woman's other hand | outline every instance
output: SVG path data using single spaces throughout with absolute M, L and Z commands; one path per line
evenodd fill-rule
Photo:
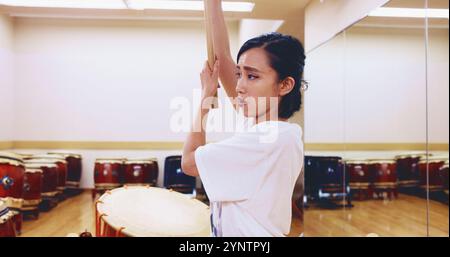
M 208 62 L 209 61 L 206 61 L 203 69 L 200 75 L 201 79 L 202 87 L 202 97 L 203 99 L 215 97 L 218 87 L 219 65 L 219 60 L 216 60 L 216 61 L 212 70 Z

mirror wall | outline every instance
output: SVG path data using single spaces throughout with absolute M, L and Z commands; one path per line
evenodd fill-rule
M 392 0 L 382 8 L 408 8 L 402 11 L 409 11 L 413 8 L 423 12 L 428 9 L 428 17 L 398 17 L 406 15 L 395 13 L 390 17 L 374 12 L 308 53 L 305 77 L 309 82 L 309 88 L 305 95 L 305 171 L 304 230 L 305 236 L 449 236 L 448 181 L 449 108 L 448 41 L 448 1 L 424 1 Z M 433 9 L 447 9 L 447 18 L 433 18 Z

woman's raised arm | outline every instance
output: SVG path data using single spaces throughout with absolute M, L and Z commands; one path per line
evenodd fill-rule
M 207 0 L 205 8 L 211 18 L 208 20 L 213 24 L 210 24 L 211 33 L 215 55 L 220 61 L 219 79 L 226 92 L 229 98 L 234 98 L 238 96 L 235 90 L 237 84 L 236 69 L 236 64 L 233 60 L 231 54 L 229 38 L 224 16 L 222 8 L 222 0 Z M 234 101 L 231 102 L 234 104 Z M 233 106 L 236 108 L 236 105 Z

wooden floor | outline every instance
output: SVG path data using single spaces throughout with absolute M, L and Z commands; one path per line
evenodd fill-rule
M 426 201 L 420 198 L 401 194 L 398 199 L 390 201 L 384 200 L 354 201 L 354 207 L 349 209 L 328 210 L 324 209 L 311 208 L 305 209 L 304 230 L 299 219 L 294 218 L 290 236 L 297 236 L 303 231 L 305 236 L 365 236 L 370 233 L 375 233 L 381 236 L 427 236 L 427 226 Z M 78 233 L 86 230 L 95 233 L 94 210 L 94 204 L 91 198 L 91 193 L 87 191 L 79 195 L 64 201 L 50 211 L 41 213 L 38 220 L 24 220 L 21 236 L 26 237 L 60 237 L 65 236 L 69 233 Z M 429 236 L 449 236 L 449 209 L 448 205 L 430 200 L 430 217 Z
M 400 194 L 399 198 L 391 201 L 387 200 L 379 200 L 353 201 L 354 207 L 345 209 L 331 210 L 312 208 L 305 210 L 304 225 L 304 232 L 305 236 L 366 236 L 370 233 L 374 233 L 380 236 L 428 236 L 444 236 L 449 237 L 449 206 L 445 204 L 435 201 L 431 201 L 429 206 L 430 214 L 429 218 L 430 222 L 429 230 L 427 233 L 427 223 L 426 200 L 417 197 Z M 301 222 L 298 220 L 293 220 L 291 235 L 295 235 L 297 231 L 301 231 Z

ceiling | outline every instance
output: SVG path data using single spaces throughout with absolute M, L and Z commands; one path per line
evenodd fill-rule
M 0 5 L 0 13 L 5 13 L 15 17 L 51 17 L 101 19 L 155 19 L 184 20 L 189 19 L 200 20 L 204 18 L 203 11 L 148 10 L 113 10 L 91 9 L 46 8 L 16 7 L 4 6 Z M 304 24 L 303 17 L 304 9 L 310 0 L 226 0 L 236 2 L 240 1 L 255 2 L 255 7 L 252 13 L 226 12 L 225 16 L 227 20 L 254 19 L 283 20 L 285 21 L 278 31 L 291 34 L 299 38 L 303 38 L 303 30 Z
M 203 11 L 147 10 L 111 10 L 89 9 L 46 8 L 16 7 L 0 6 L 0 13 L 6 13 L 15 17 L 52 17 L 75 18 L 118 19 L 159 19 L 180 20 L 190 19 L 199 20 L 203 19 Z M 303 38 L 304 18 L 304 9 L 311 0 L 226 0 L 229 1 L 246 1 L 256 3 L 253 13 L 226 12 L 225 15 L 228 20 L 238 20 L 247 18 L 254 19 L 285 20 L 284 24 L 280 27 L 279 32 L 291 34 L 302 39 Z M 358 23 L 358 25 L 377 26 L 391 25 L 400 26 L 423 26 L 423 19 L 388 18 L 368 17 Z M 396 7 L 423 8 L 425 0 L 391 0 L 385 7 Z M 429 0 L 429 8 L 448 8 L 449 0 Z M 448 19 L 434 19 L 430 21 L 430 26 L 444 26 L 448 27 Z
M 355 25 L 362 26 L 369 26 L 392 27 L 398 27 L 402 28 L 413 27 L 424 27 L 425 21 L 423 18 L 403 18 L 381 17 L 367 17 L 362 20 Z M 424 8 L 425 4 L 425 0 L 391 0 L 383 7 L 408 8 Z M 449 9 L 449 0 L 428 0 L 428 8 L 439 9 Z M 449 28 L 449 19 L 429 19 L 429 26 L 432 28 Z
M 15 16 L 42 16 L 46 15 L 87 17 L 122 18 L 144 19 L 145 18 L 168 18 L 172 19 L 189 18 L 203 18 L 203 12 L 201 11 L 158 10 L 119 10 L 85 9 L 51 8 L 14 7 L 4 6 L 0 5 L 0 10 Z M 226 0 L 235 2 L 244 1 L 256 3 L 253 13 L 226 12 L 225 14 L 227 18 L 238 19 L 246 18 L 263 19 L 298 19 L 299 15 L 310 0 L 280 0 L 276 1 L 272 0 Z

